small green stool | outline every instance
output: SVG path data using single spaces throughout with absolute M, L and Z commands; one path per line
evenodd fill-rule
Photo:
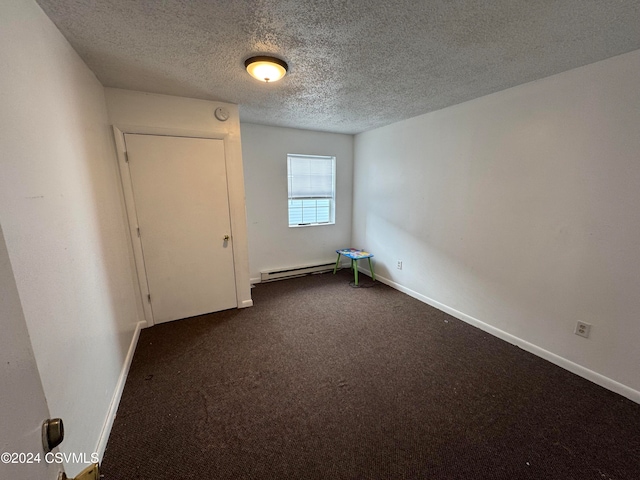
M 374 270 L 372 264 L 371 259 L 374 255 L 365 251 L 352 248 L 336 250 L 338 256 L 334 270 L 333 274 L 335 274 L 339 265 L 340 260 L 340 256 L 342 255 L 351 259 L 351 267 L 354 272 L 355 281 L 355 285 L 358 286 L 358 275 L 357 260 L 366 258 L 368 259 L 371 275 L 372 280 L 375 281 L 375 277 Z

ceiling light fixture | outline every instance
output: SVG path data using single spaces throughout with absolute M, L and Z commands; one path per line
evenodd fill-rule
M 258 80 L 268 83 L 277 81 L 284 77 L 288 70 L 288 66 L 286 62 L 278 58 L 269 56 L 257 56 L 249 58 L 245 62 L 245 66 L 247 71 L 250 75 Z

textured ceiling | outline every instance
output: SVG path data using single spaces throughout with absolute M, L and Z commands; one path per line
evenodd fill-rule
M 356 133 L 438 109 L 556 73 L 640 48 L 640 0 L 427 0 L 403 1 L 373 0 L 38 0 L 39 4 L 105 86 L 240 104 L 241 121 L 264 124 L 346 133 Z M 286 78 L 273 84 L 258 83 L 244 71 L 243 60 L 257 54 L 274 54 L 286 60 L 291 68 Z

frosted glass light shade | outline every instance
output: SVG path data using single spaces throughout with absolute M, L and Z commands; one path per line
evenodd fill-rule
M 258 80 L 265 82 L 274 82 L 284 77 L 288 70 L 286 62 L 275 57 L 261 56 L 251 57 L 245 61 L 245 66 L 247 71 L 250 75 Z

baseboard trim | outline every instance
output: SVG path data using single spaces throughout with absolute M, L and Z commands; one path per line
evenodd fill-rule
M 635 402 L 640 404 L 640 392 L 603 375 L 589 369 L 504 331 L 419 293 L 391 280 L 376 274 L 376 280 L 389 286 L 452 316 L 527 351 L 609 390 L 621 395 Z M 370 276 L 370 271 L 362 268 L 358 270 Z
M 252 284 L 256 284 L 261 283 L 261 277 L 257 277 L 255 278 L 250 278 L 250 283 Z
M 132 361 L 140 334 L 141 329 L 147 326 L 147 321 L 142 321 L 137 323 L 132 336 L 131 342 L 116 385 L 109 408 L 95 451 L 98 455 L 101 464 L 103 457 L 121 398 Z
M 246 300 L 242 301 L 239 307 L 237 308 L 245 308 L 253 306 L 253 300 L 249 299 L 251 300 Z

